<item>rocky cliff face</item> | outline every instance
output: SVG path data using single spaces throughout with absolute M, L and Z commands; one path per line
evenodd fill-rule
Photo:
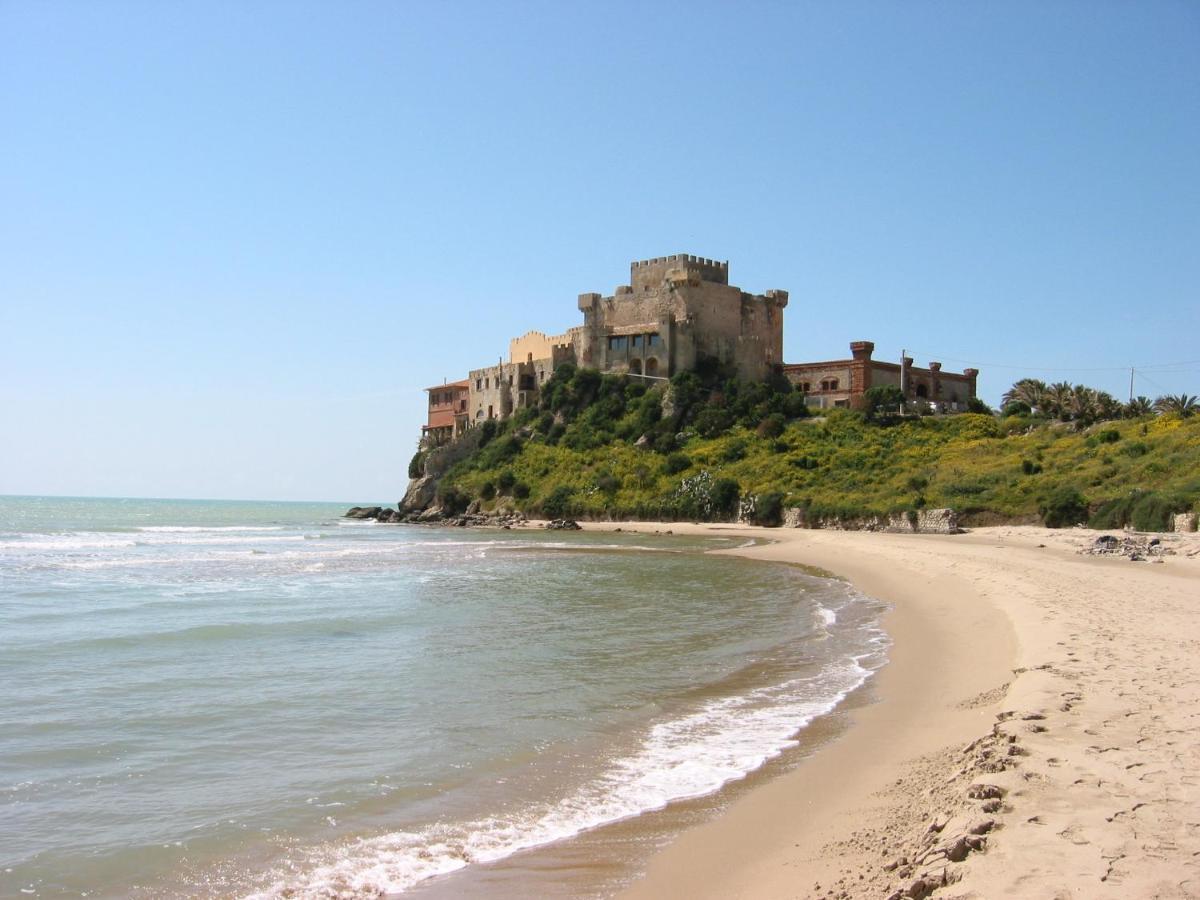
M 794 507 L 784 510 L 783 526 L 797 528 L 820 528 L 842 530 L 882 531 L 896 533 L 956 534 L 961 532 L 956 511 L 947 508 L 918 510 L 915 515 L 900 513 L 884 517 L 875 516 L 850 519 L 808 519 L 803 508 Z
M 423 519 L 440 517 L 442 513 L 437 503 L 437 491 L 441 478 L 450 467 L 476 450 L 479 446 L 480 430 L 473 428 L 450 443 L 432 450 L 426 456 L 422 464 L 422 473 L 419 477 L 411 479 L 404 497 L 398 505 L 401 516 L 416 517 Z

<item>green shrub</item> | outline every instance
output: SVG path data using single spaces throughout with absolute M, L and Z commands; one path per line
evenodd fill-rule
M 620 480 L 610 473 L 604 473 L 597 478 L 596 485 L 599 490 L 604 493 L 610 495 L 615 493 L 620 488 L 621 484 Z
M 564 518 L 572 512 L 572 502 L 573 490 L 565 485 L 559 485 L 541 502 L 541 509 L 544 515 L 552 519 Z
M 782 434 L 786 423 L 785 417 L 779 413 L 772 413 L 762 420 L 757 427 L 756 432 L 759 437 L 766 438 L 777 438 Z
M 475 457 L 475 466 L 482 470 L 494 469 L 519 455 L 524 443 L 517 437 L 513 435 L 506 435 L 493 441 L 489 445 L 478 452 Z
M 722 455 L 723 459 L 728 462 L 736 462 L 745 458 L 747 451 L 747 445 L 745 441 L 740 439 L 731 440 Z
M 666 475 L 672 475 L 677 474 L 686 470 L 691 467 L 692 461 L 687 455 L 681 452 L 676 452 L 671 454 L 665 459 L 663 468 Z
M 697 432 L 702 438 L 713 438 L 719 436 L 729 429 L 733 423 L 733 418 L 728 411 L 714 407 L 705 407 L 695 418 L 694 425 Z
M 521 500 L 527 499 L 530 495 L 531 489 L 529 485 L 523 482 L 517 481 L 512 488 L 512 494 L 514 498 Z
M 754 514 L 754 524 L 769 527 L 778 527 L 782 522 L 784 494 L 777 492 L 771 492 L 765 494 L 757 495 Z
M 664 430 L 657 435 L 653 442 L 653 447 L 655 451 L 661 454 L 670 454 L 677 448 L 677 441 L 675 433 L 669 430 Z
M 1089 527 L 1101 530 L 1124 528 L 1130 521 L 1130 515 L 1134 504 L 1142 497 L 1144 492 L 1138 491 L 1132 491 L 1128 495 L 1110 500 L 1103 503 L 1089 516 L 1088 523 Z
M 507 469 L 499 473 L 497 480 L 498 487 L 501 492 L 506 493 L 512 490 L 516 482 L 516 478 L 512 471 Z
M 898 415 L 905 398 L 898 386 L 892 385 L 880 385 L 867 389 L 863 395 L 863 411 L 867 421 L 875 421 L 881 417 Z
M 1136 531 L 1153 532 L 1163 532 L 1171 530 L 1174 513 L 1186 509 L 1187 505 L 1179 500 L 1154 493 L 1148 493 L 1141 497 L 1134 503 L 1130 512 L 1130 523 Z
M 1028 459 L 1023 459 L 1021 465 L 1023 474 L 1028 475 L 1040 474 L 1043 470 L 1041 464 Z
M 480 488 L 480 497 L 484 500 L 490 500 L 494 498 L 496 494 L 496 486 L 490 481 L 485 481 Z
M 1089 436 L 1085 442 L 1087 446 L 1094 447 L 1103 444 L 1108 444 L 1115 443 L 1120 440 L 1120 433 L 1115 429 L 1105 429 Z
M 923 490 L 928 486 L 929 482 L 928 478 L 921 476 L 910 476 L 906 482 L 907 489 L 914 492 L 919 492 Z
M 738 508 L 740 493 L 739 485 L 734 479 L 722 478 L 715 482 L 710 493 L 714 515 L 728 518 L 735 515 Z
M 480 426 L 480 432 L 478 446 L 481 448 L 485 447 L 496 435 L 499 426 L 497 420 L 489 418 L 484 421 Z
M 1070 527 L 1087 520 L 1087 503 L 1076 489 L 1068 487 L 1062 487 L 1042 498 L 1039 504 L 1038 511 L 1046 527 L 1055 528 Z
M 424 462 L 427 456 L 426 451 L 418 450 L 411 459 L 408 466 L 408 478 L 413 479 L 422 477 L 424 470 Z
M 1116 452 L 1134 458 L 1143 456 L 1149 452 L 1149 448 L 1145 443 L 1138 441 L 1133 441 L 1125 444 Z
M 455 515 L 464 511 L 471 501 L 471 497 L 452 484 L 443 483 L 439 484 L 437 493 L 439 504 L 445 513 L 449 515 Z
M 1003 406 L 1000 414 L 1004 417 L 1008 417 L 1017 416 L 1026 417 L 1030 416 L 1032 411 L 1030 406 L 1022 401 L 1012 401 Z

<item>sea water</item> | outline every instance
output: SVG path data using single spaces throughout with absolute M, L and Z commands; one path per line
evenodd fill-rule
M 0 497 L 0 895 L 17 897 L 234 896 L 369 896 L 400 892 L 548 845 L 721 789 L 794 745 L 798 732 L 860 685 L 884 659 L 879 605 L 840 581 L 706 551 L 737 545 L 729 538 L 410 527 L 341 519 L 345 505 Z

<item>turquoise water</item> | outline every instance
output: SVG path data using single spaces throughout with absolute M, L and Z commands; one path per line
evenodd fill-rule
M 732 541 L 619 534 L 415 528 L 342 520 L 343 505 L 0 497 L 0 896 L 375 896 L 558 840 L 721 788 L 791 746 L 796 731 L 838 702 L 883 661 L 878 606 L 841 583 L 812 577 L 798 570 L 702 553 Z

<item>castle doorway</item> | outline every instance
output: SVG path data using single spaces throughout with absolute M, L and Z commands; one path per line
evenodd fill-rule
M 654 358 L 650 358 L 646 360 L 645 367 L 645 374 L 648 376 L 656 376 L 658 371 L 658 360 Z
M 916 396 L 923 399 L 928 397 L 928 390 L 925 384 L 919 384 L 916 388 Z
M 630 361 L 629 366 L 629 374 L 642 375 L 642 365 L 640 360 L 635 359 Z

